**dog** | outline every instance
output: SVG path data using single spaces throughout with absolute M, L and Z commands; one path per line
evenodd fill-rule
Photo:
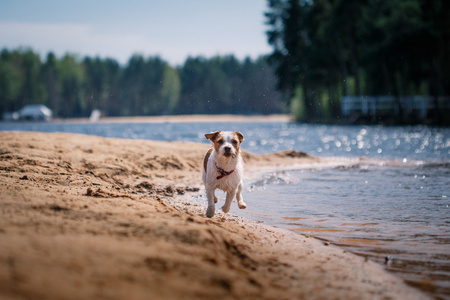
M 205 134 L 206 139 L 211 140 L 213 146 L 206 153 L 203 159 L 203 168 L 202 177 L 206 192 L 208 204 L 206 216 L 210 218 L 214 216 L 215 212 L 215 203 L 217 203 L 217 199 L 215 195 L 215 190 L 219 189 L 227 193 L 225 203 L 221 209 L 225 213 L 229 212 L 232 200 L 236 196 L 239 209 L 245 209 L 247 206 L 242 197 L 243 179 L 243 173 L 244 165 L 240 151 L 240 144 L 244 141 L 244 137 L 241 132 L 217 131 L 211 133 Z

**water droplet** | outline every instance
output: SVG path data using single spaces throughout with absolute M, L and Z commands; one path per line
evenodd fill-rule
M 402 162 L 403 160 L 403 163 L 405 163 L 407 162 L 407 158 L 403 158 Z

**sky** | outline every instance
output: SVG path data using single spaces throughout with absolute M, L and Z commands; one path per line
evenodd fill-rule
M 0 0 L 0 49 L 16 49 L 20 47 L 29 47 L 44 58 L 50 50 L 58 56 L 68 53 L 85 56 L 115 59 L 124 65 L 134 53 L 146 56 L 159 56 L 174 66 L 183 64 L 188 56 L 209 56 L 234 54 L 239 60 L 249 56 L 253 58 L 270 53 L 271 49 L 267 42 L 265 32 L 268 28 L 264 23 L 264 14 L 266 10 L 266 0 L 83 0 Z

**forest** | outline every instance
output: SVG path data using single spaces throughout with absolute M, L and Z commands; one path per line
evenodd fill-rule
M 341 102 L 344 97 L 391 96 L 398 104 L 391 117 L 398 123 L 417 122 L 410 118 L 401 99 L 410 96 L 429 96 L 433 99 L 433 113 L 427 123 L 449 125 L 450 101 L 450 1 L 441 0 L 267 0 L 265 18 L 267 41 L 274 51 L 257 59 L 238 60 L 234 55 L 210 57 L 188 57 L 182 66 L 173 67 L 158 56 L 133 55 L 124 66 L 112 58 L 84 57 L 69 53 L 59 58 L 50 52 L 44 59 L 30 48 L 2 49 L 0 55 L 0 114 L 15 111 L 27 104 L 44 104 L 52 109 L 56 117 L 86 117 L 95 109 L 100 109 L 105 116 L 137 116 L 169 114 L 256 114 L 293 113 L 298 121 L 342 123 Z
M 340 115 L 340 102 L 343 96 L 393 96 L 397 99 L 412 95 L 424 95 L 434 97 L 447 96 L 445 106 L 449 108 L 450 84 L 450 1 L 439 0 L 268 0 L 268 9 L 265 15 L 269 29 L 266 34 L 273 51 L 268 58 L 275 68 L 278 79 L 278 87 L 288 92 L 296 107 L 297 118 L 306 121 L 313 121 L 319 119 L 338 119 Z M 435 103 L 434 123 L 441 124 L 446 121 L 443 109 L 439 108 L 437 99 Z M 399 101 L 398 113 L 394 117 L 401 122 L 408 121 Z
M 272 68 L 264 57 L 254 60 L 248 58 L 240 61 L 232 55 L 212 58 L 196 57 L 188 57 L 183 65 L 175 68 L 159 57 L 145 57 L 135 53 L 123 67 L 114 59 L 85 57 L 81 59 L 71 53 L 59 58 L 49 52 L 44 61 L 31 49 L 17 49 L 13 50 L 3 49 L 0 55 L 0 113 L 17 111 L 27 104 L 43 104 L 52 109 L 55 117 L 64 118 L 88 117 L 94 108 L 100 110 L 104 116 L 138 116 L 180 114 L 268 114 L 286 112 L 283 93 L 276 89 L 276 78 Z

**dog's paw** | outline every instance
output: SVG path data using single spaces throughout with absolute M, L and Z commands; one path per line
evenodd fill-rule
M 230 209 L 230 206 L 227 206 L 225 205 L 221 208 L 224 213 L 228 213 Z
M 244 202 L 240 202 L 239 204 L 238 202 L 238 207 L 241 209 L 246 209 L 247 207 L 246 203 Z
M 206 213 L 206 215 L 208 218 L 212 218 L 214 216 L 215 212 L 215 207 L 213 206 L 208 206 Z

